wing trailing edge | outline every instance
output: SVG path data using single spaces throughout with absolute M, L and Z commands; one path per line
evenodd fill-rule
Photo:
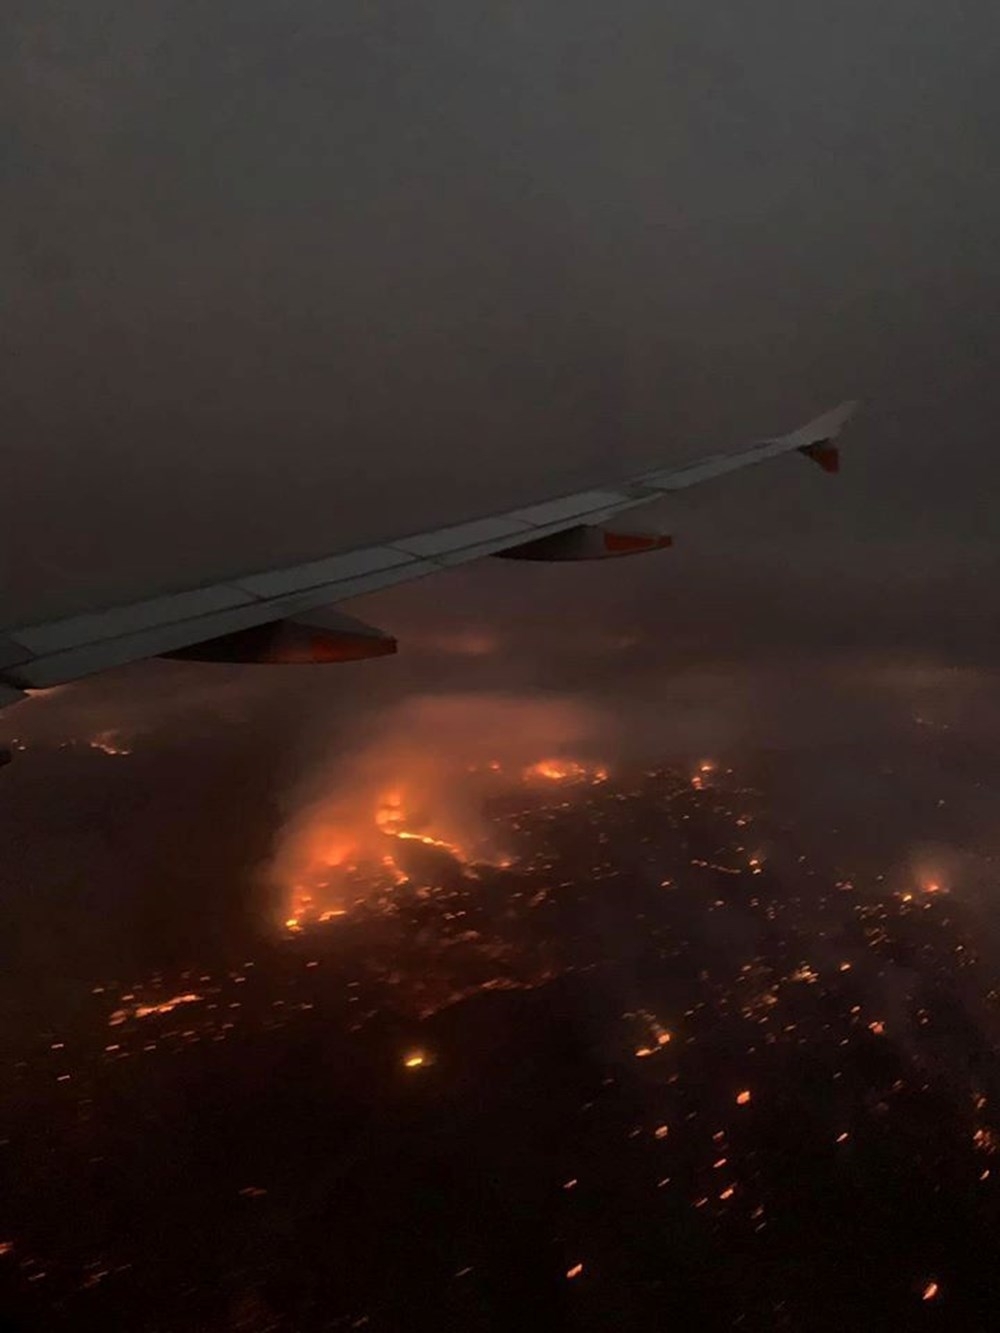
M 618 517 L 664 496 L 797 450 L 828 472 L 837 471 L 839 456 L 834 442 L 859 405 L 849 400 L 787 434 L 680 466 L 659 469 L 625 481 L 423 533 L 395 536 L 376 546 L 337 552 L 295 566 L 241 573 L 219 583 L 168 592 L 126 605 L 101 605 L 62 619 L 0 631 L 0 708 L 20 701 L 28 690 L 42 689 L 149 657 L 171 655 L 232 661 L 310 660 L 351 660 L 395 651 L 395 640 L 379 631 L 317 624 L 318 609 L 491 555 L 550 560 L 593 559 L 669 547 L 670 536 L 621 524 Z

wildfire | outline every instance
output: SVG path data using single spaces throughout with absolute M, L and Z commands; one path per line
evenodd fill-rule
M 413 831 L 406 828 L 407 817 L 404 811 L 402 797 L 399 792 L 393 791 L 381 797 L 375 811 L 375 824 L 382 834 L 404 841 L 414 841 L 430 847 L 435 847 L 447 852 L 461 862 L 467 860 L 460 848 L 449 841 L 423 833 Z M 401 873 L 392 858 L 385 856 L 382 863 L 390 865 L 397 874 Z
M 421 782 L 409 780 L 376 789 L 367 802 L 357 798 L 340 802 L 331 810 L 318 803 L 298 836 L 294 877 L 286 893 L 281 921 L 286 931 L 294 936 L 310 926 L 349 912 L 351 903 L 358 901 L 358 870 L 369 883 L 382 877 L 381 892 L 409 884 L 414 869 L 402 854 L 402 843 L 440 850 L 463 867 L 463 873 L 475 879 L 475 864 L 489 864 L 508 869 L 511 859 L 479 850 L 477 833 L 472 834 L 475 852 L 451 838 L 450 831 L 427 827 L 426 793 Z M 571 759 L 542 759 L 521 770 L 523 780 L 559 783 L 601 783 L 608 780 L 608 769 Z M 503 767 L 498 759 L 464 766 L 464 772 L 501 772 Z M 660 1045 L 669 1039 L 653 1035 Z
M 109 1026 L 119 1026 L 130 1018 L 142 1019 L 154 1015 L 168 1014 L 180 1006 L 200 1001 L 204 997 L 193 992 L 186 992 L 173 997 L 168 1000 L 151 1004 L 138 1003 L 115 1010 L 109 1018 Z
M 996 1154 L 998 1147 L 997 1137 L 989 1127 L 978 1127 L 973 1134 L 973 1142 L 976 1148 L 988 1154 Z
M 410 876 L 392 846 L 396 843 L 412 843 L 442 851 L 466 867 L 470 860 L 456 843 L 425 831 L 406 806 L 402 789 L 393 788 L 378 793 L 369 807 L 370 817 L 354 814 L 347 828 L 332 828 L 325 824 L 322 810 L 317 813 L 315 825 L 303 840 L 303 863 L 285 901 L 284 928 L 295 935 L 311 925 L 348 914 L 349 907 L 342 904 L 346 893 L 351 892 L 351 902 L 356 896 L 355 873 L 362 869 L 368 879 L 381 867 L 385 888 L 399 887 L 409 882 Z
M 128 756 L 132 751 L 119 740 L 119 733 L 112 731 L 105 731 L 92 738 L 88 743 L 90 747 L 110 756 Z
M 393 835 L 398 834 L 403 823 L 402 798 L 400 793 L 393 791 L 381 796 L 374 815 L 375 824 L 381 831 Z
M 649 1058 L 671 1042 L 672 1034 L 663 1026 L 655 1015 L 645 1009 L 633 1012 L 628 1012 L 622 1016 L 628 1020 L 639 1021 L 644 1025 L 646 1040 L 633 1050 L 635 1057 L 642 1059 Z
M 544 759 L 523 769 L 523 777 L 525 781 L 540 780 L 555 782 L 580 782 L 588 780 L 594 783 L 605 782 L 608 777 L 608 770 L 603 766 L 590 767 L 577 761 L 564 759 Z

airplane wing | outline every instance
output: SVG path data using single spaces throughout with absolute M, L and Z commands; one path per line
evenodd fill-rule
M 488 556 L 542 560 L 569 560 L 611 557 L 668 546 L 671 537 L 619 523 L 617 518 L 660 497 L 796 450 L 830 471 L 838 470 L 838 454 L 833 442 L 857 406 L 848 401 L 791 433 L 679 467 L 649 472 L 617 485 L 577 493 L 433 531 L 394 537 L 382 544 L 343 552 L 295 566 L 249 573 L 221 582 L 48 622 L 0 631 L 0 707 L 18 701 L 27 690 L 51 687 L 133 661 L 156 656 L 188 657 L 196 660 L 287 663 L 355 660 L 396 651 L 394 638 L 332 609 L 344 600 Z

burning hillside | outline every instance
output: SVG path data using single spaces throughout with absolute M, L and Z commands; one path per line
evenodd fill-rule
M 282 829 L 271 871 L 281 921 L 292 931 L 320 918 L 349 911 L 353 905 L 439 869 L 474 879 L 477 865 L 505 863 L 510 849 L 497 844 L 497 830 L 483 818 L 483 804 L 495 793 L 520 781 L 531 783 L 603 781 L 607 771 L 584 756 L 598 741 L 598 721 L 587 709 L 566 701 L 478 695 L 430 697 L 413 700 L 395 711 L 374 737 L 368 737 L 346 767 L 332 759 L 319 766 L 292 794 L 293 814 Z

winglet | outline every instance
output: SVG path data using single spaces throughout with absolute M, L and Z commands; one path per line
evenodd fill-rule
M 786 441 L 806 457 L 815 462 L 826 472 L 835 473 L 839 470 L 839 450 L 830 442 L 837 437 L 845 424 L 857 410 L 859 403 L 850 399 L 785 437 Z
M 784 437 L 785 442 L 804 448 L 810 445 L 824 443 L 836 437 L 846 423 L 856 411 L 859 405 L 858 401 L 850 400 L 843 403 Z

